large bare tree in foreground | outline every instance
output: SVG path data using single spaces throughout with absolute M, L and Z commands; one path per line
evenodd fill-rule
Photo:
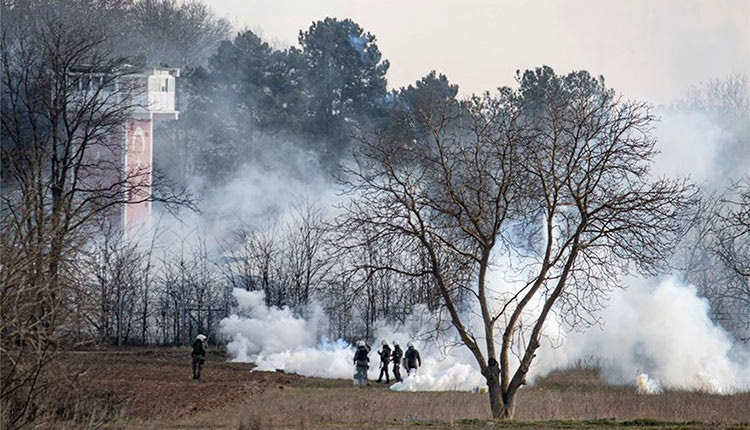
M 462 103 L 446 97 L 433 97 L 427 89 L 412 99 L 398 127 L 365 137 L 346 181 L 353 199 L 340 225 L 350 241 L 360 240 L 361 246 L 398 245 L 400 252 L 428 255 L 427 265 L 371 268 L 416 276 L 432 275 L 441 293 L 443 304 L 462 343 L 472 352 L 486 380 L 493 418 L 512 418 L 517 392 L 524 382 L 543 337 L 543 327 L 550 316 L 557 316 L 572 325 L 589 322 L 608 291 L 618 285 L 620 275 L 632 269 L 649 274 L 657 272 L 680 234 L 681 214 L 690 201 L 691 187 L 684 182 L 650 178 L 649 171 L 655 143 L 649 134 L 653 118 L 645 104 L 621 101 L 600 79 L 578 71 L 561 77 L 546 67 L 523 73 L 518 90 L 502 88 L 496 96 L 475 97 Z M 499 291 L 487 281 L 488 272 L 499 257 L 511 255 L 522 263 L 513 272 L 520 285 L 511 291 Z M 365 238 L 347 233 L 357 230 L 371 232 Z

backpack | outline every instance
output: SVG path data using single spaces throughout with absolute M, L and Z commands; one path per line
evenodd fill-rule
M 417 366 L 417 351 L 414 349 L 407 349 L 405 356 L 406 359 L 409 367 L 416 368 Z
M 368 361 L 367 352 L 366 348 L 364 347 L 358 347 L 354 357 L 355 362 L 356 361 Z
M 193 345 L 193 352 L 192 350 L 191 356 L 205 356 L 206 354 L 203 344 L 200 340 L 196 340 Z

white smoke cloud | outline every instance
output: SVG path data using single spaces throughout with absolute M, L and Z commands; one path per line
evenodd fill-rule
M 603 327 L 570 334 L 561 349 L 545 348 L 540 354 L 540 367 L 545 368 L 571 364 L 592 357 L 600 359 L 604 375 L 611 383 L 627 383 L 644 371 L 666 389 L 702 390 L 718 393 L 728 393 L 750 389 L 750 369 L 748 353 L 738 345 L 734 345 L 730 336 L 717 324 L 710 319 L 708 302 L 698 297 L 695 286 L 685 285 L 670 277 L 656 284 L 645 280 L 633 280 L 629 289 L 613 292 L 608 308 L 602 312 Z
M 672 277 L 655 284 L 644 280 L 634 280 L 630 288 L 613 293 L 610 306 L 602 313 L 603 328 L 596 327 L 581 333 L 568 333 L 561 347 L 555 348 L 548 342 L 544 342 L 529 376 L 530 381 L 555 369 L 572 365 L 578 361 L 595 357 L 599 359 L 604 375 L 609 382 L 619 384 L 636 384 L 643 392 L 658 393 L 661 388 L 727 393 L 748 390 L 750 386 L 750 362 L 748 354 L 733 346 L 731 339 L 709 316 L 707 303 L 698 297 L 694 287 L 681 284 Z M 262 292 L 234 291 L 239 304 L 238 313 L 222 321 L 222 333 L 232 339 L 226 348 L 235 361 L 255 362 L 259 370 L 279 369 L 308 376 L 335 378 L 352 378 L 354 371 L 352 360 L 355 348 L 343 340 L 330 341 L 318 335 L 322 316 L 319 311 L 309 320 L 294 316 L 290 309 L 266 308 Z M 424 366 L 409 376 L 402 369 L 403 382 L 392 385 L 393 390 L 412 391 L 475 390 L 485 385 L 473 356 L 462 346 L 446 349 L 438 342 L 416 342 Z M 421 337 L 434 321 L 421 321 L 422 327 L 413 321 L 399 330 L 382 324 L 376 334 L 378 346 L 383 339 L 390 344 L 396 339 L 403 347 L 409 339 Z M 369 379 L 374 380 L 379 376 L 378 357 L 374 350 L 370 354 Z M 551 319 L 548 330 L 557 333 L 561 330 Z
M 655 124 L 654 137 L 658 140 L 657 148 L 661 151 L 654 160 L 654 174 L 658 176 L 679 177 L 690 177 L 696 181 L 702 182 L 710 179 L 715 175 L 722 173 L 715 166 L 720 148 L 720 141 L 726 137 L 726 133 L 705 113 L 693 110 L 677 109 L 666 110 L 661 108 L 658 114 L 661 120 Z
M 484 379 L 479 372 L 475 362 L 467 362 L 463 359 L 452 355 L 423 358 L 423 366 L 415 372 L 405 378 L 403 382 L 394 384 L 390 389 L 400 391 L 467 391 L 477 389 L 485 385 Z
M 262 354 L 273 354 L 286 352 L 293 346 L 304 348 L 314 347 L 317 343 L 317 331 L 314 323 L 294 315 L 290 308 L 270 308 L 265 305 L 265 294 L 261 291 L 247 291 L 240 289 L 234 289 L 233 294 L 238 303 L 237 313 L 221 321 L 220 327 L 223 334 L 232 339 L 227 346 L 227 351 L 238 361 L 247 361 Z
M 324 338 L 314 347 L 306 347 L 291 345 L 283 351 L 269 354 L 263 353 L 256 355 L 253 360 L 237 360 L 256 362 L 257 370 L 268 371 L 278 369 L 307 376 L 329 378 L 351 378 L 355 372 L 351 361 L 355 351 L 350 344 L 342 340 L 331 342 Z
M 305 319 L 294 315 L 288 307 L 280 308 L 266 307 L 263 292 L 235 289 L 233 293 L 238 303 L 236 313 L 221 321 L 220 326 L 222 334 L 231 340 L 226 347 L 234 362 L 254 362 L 258 370 L 267 371 L 282 370 L 307 376 L 331 378 L 351 378 L 354 373 L 353 359 L 355 348 L 344 340 L 331 341 L 320 335 L 322 312 L 315 306 L 310 319 Z M 483 385 L 481 376 L 476 370 L 476 364 L 463 348 L 454 348 L 447 352 L 438 343 L 414 341 L 422 359 L 422 368 L 408 376 L 402 368 L 403 383 L 391 386 L 395 390 L 426 391 L 455 390 L 471 390 Z M 423 330 L 428 330 L 435 321 L 426 322 L 412 320 L 399 330 L 381 323 L 376 335 L 375 347 L 370 353 L 369 380 L 377 379 L 380 373 L 379 358 L 375 350 L 384 341 L 392 346 L 397 340 L 405 351 L 408 341 L 424 336 Z M 393 380 L 392 363 L 389 367 L 389 373 Z M 420 309 L 414 315 L 425 315 Z
M 659 384 L 648 376 L 646 373 L 640 373 L 636 378 L 636 392 L 639 394 L 661 394 L 662 390 Z

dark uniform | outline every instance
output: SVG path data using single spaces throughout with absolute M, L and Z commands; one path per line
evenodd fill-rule
M 407 370 L 407 374 L 421 366 L 421 358 L 418 351 L 411 344 L 405 353 L 405 362 Z
M 398 344 L 394 344 L 394 349 L 392 353 L 393 371 L 394 377 L 398 382 L 402 382 L 401 374 L 400 373 L 401 361 L 403 356 L 403 352 L 401 348 Z
M 390 361 L 391 357 L 391 350 L 389 346 L 385 344 L 378 353 L 380 357 L 381 365 L 381 371 L 379 376 L 378 383 L 380 383 L 384 374 L 386 379 L 386 383 L 390 382 L 388 369 L 388 365 Z
M 200 379 L 202 369 L 205 359 L 206 352 L 204 346 L 202 339 L 196 339 L 193 345 L 193 349 L 191 355 L 192 359 L 193 379 Z
M 367 371 L 369 367 L 369 359 L 368 355 L 370 348 L 364 345 L 358 346 L 353 359 L 354 363 L 356 367 L 356 372 L 354 376 L 354 382 L 355 386 L 359 386 L 363 387 L 367 385 Z

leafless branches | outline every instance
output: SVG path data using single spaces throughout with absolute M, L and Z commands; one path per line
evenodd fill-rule
M 649 136 L 652 117 L 646 104 L 623 102 L 601 80 L 579 71 L 560 77 L 546 67 L 519 76 L 520 90 L 503 89 L 495 96 L 486 95 L 461 102 L 443 98 L 427 107 L 420 104 L 421 98 L 405 111 L 406 134 L 398 127 L 363 137 L 363 147 L 344 182 L 353 198 L 339 226 L 353 246 L 373 247 L 397 245 L 396 254 L 426 255 L 426 268 L 439 290 L 443 305 L 462 341 L 472 352 L 488 382 L 493 417 L 510 417 L 513 413 L 515 394 L 523 382 L 539 346 L 546 319 L 556 311 L 572 324 L 585 322 L 600 308 L 608 290 L 617 285 L 618 276 L 632 267 L 649 274 L 660 269 L 681 232 L 683 210 L 691 201 L 690 185 L 682 181 L 654 180 L 649 176 L 649 164 L 655 152 L 653 139 Z M 526 280 L 517 290 L 502 294 L 490 294 L 487 276 L 491 264 L 508 248 L 525 263 L 517 275 Z M 425 272 L 398 263 L 405 260 L 393 259 L 390 269 L 397 273 L 419 275 Z M 473 325 L 459 307 L 468 303 L 482 323 Z M 499 346 L 494 334 L 501 333 Z M 518 357 L 514 367 L 511 355 Z
M 105 45 L 105 37 L 95 29 L 44 16 L 21 23 L 4 23 L 0 43 L 2 74 L 2 112 L 0 119 L 2 142 L 2 257 L 3 287 L 1 293 L 3 346 L 1 351 L 3 388 L 0 394 L 8 424 L 12 429 L 34 416 L 33 400 L 39 388 L 36 383 L 58 345 L 67 341 L 62 335 L 73 331 L 75 309 L 68 306 L 78 286 L 82 268 L 76 262 L 96 234 L 98 222 L 111 216 L 113 209 L 127 202 L 130 195 L 141 196 L 138 200 L 160 200 L 167 206 L 190 205 L 190 198 L 184 194 L 166 192 L 160 196 L 142 192 L 148 184 L 148 172 L 143 169 L 128 170 L 120 163 L 125 121 L 137 104 L 139 88 L 129 83 L 128 74 L 133 72 L 126 59 L 112 56 Z

